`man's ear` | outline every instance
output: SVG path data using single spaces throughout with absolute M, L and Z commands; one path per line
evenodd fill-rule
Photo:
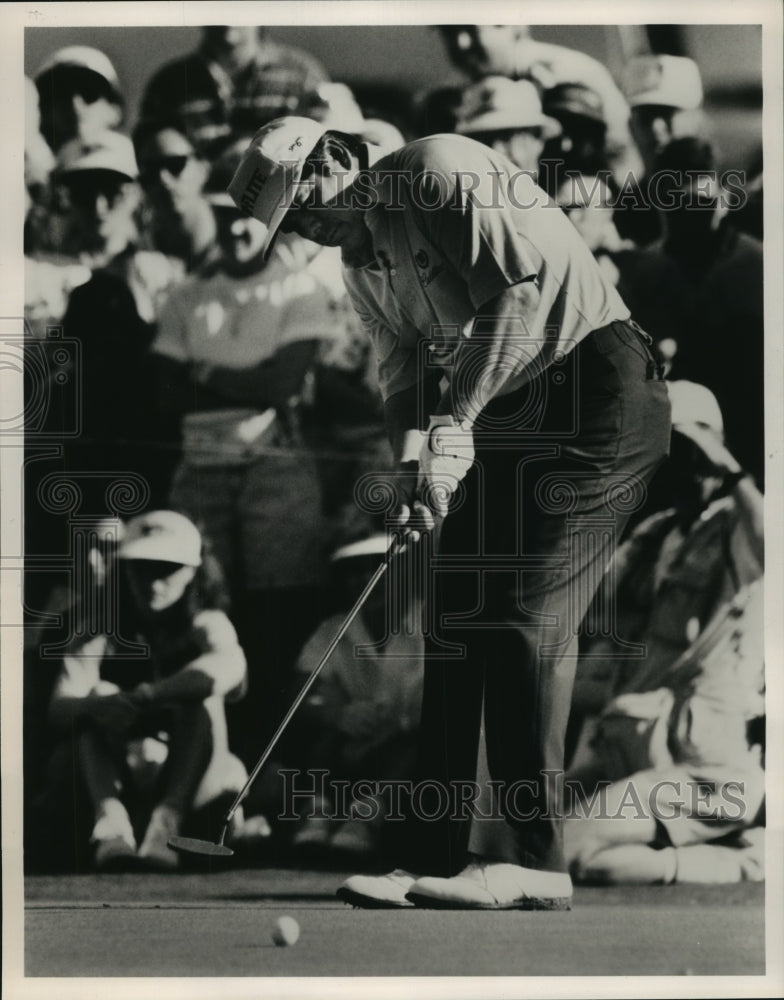
M 350 151 L 340 145 L 336 144 L 325 150 L 324 157 L 324 169 L 322 172 L 329 175 L 342 174 L 351 169 L 354 164 Z

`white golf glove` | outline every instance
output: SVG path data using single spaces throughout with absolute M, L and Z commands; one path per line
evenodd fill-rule
M 419 489 L 425 505 L 442 517 L 446 515 L 451 497 L 473 464 L 474 454 L 473 431 L 468 427 L 460 424 L 450 415 L 431 416 L 427 435 L 419 456 Z

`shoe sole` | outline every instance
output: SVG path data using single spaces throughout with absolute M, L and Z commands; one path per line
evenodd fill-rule
M 458 902 L 437 898 L 414 892 L 408 892 L 406 898 L 418 908 L 437 909 L 507 910 L 540 911 L 571 911 L 572 897 L 538 898 L 527 898 L 509 903 L 490 903 Z
M 336 896 L 344 902 L 355 907 L 370 909 L 402 909 L 413 908 L 413 903 L 408 901 L 402 902 L 397 902 L 390 900 L 384 900 L 362 894 L 353 890 L 341 887 L 336 890 Z

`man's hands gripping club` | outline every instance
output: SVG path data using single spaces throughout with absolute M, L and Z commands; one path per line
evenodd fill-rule
M 398 496 L 393 521 L 406 537 L 417 542 L 421 533 L 432 531 L 437 519 L 446 516 L 451 498 L 474 461 L 473 433 L 469 427 L 459 425 L 452 416 L 439 415 L 431 417 L 428 430 L 423 436 L 418 460 L 402 461 L 396 479 Z

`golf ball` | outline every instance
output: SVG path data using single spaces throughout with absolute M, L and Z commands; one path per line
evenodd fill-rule
M 288 916 L 284 916 L 277 919 L 272 936 L 275 945 L 281 947 L 294 945 L 298 940 L 300 933 L 300 929 L 296 920 Z

